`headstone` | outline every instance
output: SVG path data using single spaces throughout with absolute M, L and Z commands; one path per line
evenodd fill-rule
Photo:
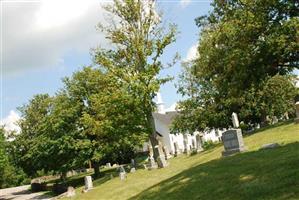
M 85 182 L 85 190 L 89 190 L 93 188 L 92 177 L 90 176 L 85 176 L 84 180 Z
M 242 132 L 241 129 L 232 129 L 227 131 L 222 134 L 222 139 L 224 146 L 224 151 L 222 152 L 222 156 L 227 156 L 238 152 L 242 152 L 246 150 L 245 147 L 243 140 Z
M 75 189 L 74 188 L 70 186 L 70 187 L 67 188 L 66 198 L 67 197 L 72 197 L 76 195 Z
M 153 169 L 157 168 L 157 165 L 153 157 L 153 150 L 151 145 L 148 145 L 149 152 L 149 156 L 148 160 L 149 164 L 148 162 L 149 169 Z
M 261 145 L 263 146 L 259 149 L 271 149 L 276 148 L 280 146 L 278 143 L 269 143 L 271 144 L 267 144 Z
M 170 157 L 171 159 L 171 156 L 167 147 L 168 146 L 164 146 L 162 147 L 165 157 L 165 158 L 167 161 Z
M 189 154 L 190 152 L 190 146 L 188 144 L 188 137 L 185 133 L 183 137 L 184 139 L 183 138 L 184 148 L 184 153 Z
M 126 178 L 126 173 L 124 172 L 120 172 L 119 174 L 120 180 L 125 180 Z
M 133 168 L 137 168 L 137 167 L 136 163 L 134 159 L 131 159 L 131 164 Z
M 235 128 L 239 128 L 239 122 L 237 114 L 233 112 L 232 115 L 232 119 L 233 127 Z
M 203 151 L 202 144 L 201 136 L 198 134 L 194 137 L 196 137 L 196 148 L 197 152 Z
M 157 163 L 157 164 L 159 168 L 163 168 L 167 166 L 168 166 L 168 164 L 166 160 L 163 152 L 162 147 L 163 146 L 161 141 L 158 138 L 158 145 L 155 146 L 156 151 L 158 152 Z
M 278 118 L 275 116 L 273 116 L 272 120 L 272 124 L 274 124 L 278 123 Z
M 296 109 L 296 114 L 295 123 L 299 123 L 299 101 L 297 101 L 295 105 Z
M 177 142 L 174 142 L 174 156 L 178 156 L 179 153 L 180 155 L 179 148 L 179 147 Z
M 111 168 L 111 163 L 106 163 L 106 168 Z
M 130 173 L 135 173 L 136 171 L 136 169 L 134 167 L 130 169 Z

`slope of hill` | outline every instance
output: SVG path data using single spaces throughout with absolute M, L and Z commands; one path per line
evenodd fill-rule
M 82 187 L 77 189 L 77 195 L 71 199 L 143 199 L 169 199 L 173 200 L 178 199 L 225 199 L 229 200 L 238 199 L 299 199 L 299 126 L 291 123 L 269 128 L 243 138 L 248 150 L 247 152 L 223 158 L 221 157 L 222 145 L 201 153 L 191 156 L 187 156 L 183 155 L 169 160 L 170 164 L 167 168 L 148 171 L 141 169 L 135 173 L 129 174 L 126 180 L 122 181 L 117 177 L 110 180 L 109 173 L 102 178 L 94 181 L 95 188 L 87 193 L 81 193 Z M 262 145 L 273 142 L 277 142 L 282 146 L 275 149 L 259 150 Z

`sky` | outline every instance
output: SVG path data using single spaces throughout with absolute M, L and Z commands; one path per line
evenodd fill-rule
M 0 0 L 1 12 L 1 105 L 1 111 L 0 122 L 6 124 L 9 129 L 18 129 L 13 123 L 20 118 L 17 108 L 27 103 L 35 94 L 46 93 L 52 95 L 63 86 L 61 81 L 63 77 L 69 76 L 74 72 L 79 70 L 83 67 L 92 63 L 92 59 L 90 55 L 90 49 L 98 46 L 109 48 L 109 43 L 106 41 L 103 33 L 96 29 L 96 25 L 100 22 L 105 23 L 107 16 L 104 12 L 102 5 L 110 1 L 96 0 Z M 196 47 L 198 39 L 199 30 L 195 23 L 194 19 L 199 16 L 207 14 L 212 9 L 210 5 L 211 1 L 207 0 L 159 0 L 156 5 L 164 12 L 163 21 L 177 24 L 179 32 L 176 42 L 167 48 L 161 62 L 166 63 L 171 61 L 177 51 L 183 60 L 192 59 L 196 54 Z M 174 66 L 161 72 L 160 76 L 169 75 L 175 77 L 174 81 L 168 83 L 162 86 L 160 91 L 166 107 L 170 106 L 182 98 L 177 92 L 175 85 L 178 76 L 181 70 L 181 61 Z

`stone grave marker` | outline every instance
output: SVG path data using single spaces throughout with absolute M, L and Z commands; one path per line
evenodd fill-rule
M 85 182 L 85 190 L 89 190 L 93 188 L 92 177 L 90 176 L 85 176 L 84 180 Z
M 241 129 L 238 129 L 239 125 L 239 121 L 236 113 L 233 113 L 232 116 L 232 120 L 234 127 L 234 129 L 228 130 L 222 134 L 222 139 L 224 146 L 224 151 L 222 152 L 222 156 L 227 156 L 235 153 L 242 152 L 246 150 L 244 143 Z
M 200 134 L 197 134 L 195 138 L 196 138 L 196 148 L 197 152 L 203 151 L 201 138 Z
M 134 167 L 130 169 L 130 173 L 135 173 L 136 171 L 136 169 Z
M 177 142 L 174 142 L 174 156 L 178 156 L 179 153 L 180 155 L 179 147 Z
M 222 156 L 227 156 L 238 152 L 242 152 L 246 150 L 245 147 L 243 140 L 242 132 L 241 129 L 230 129 L 232 130 L 228 130 L 222 134 L 222 139 L 224 146 L 224 151 L 222 152 Z
M 70 186 L 70 187 L 67 188 L 66 198 L 67 197 L 72 197 L 76 195 L 75 189 L 74 188 Z
M 131 162 L 132 168 L 137 168 L 136 161 L 133 159 L 131 159 Z
M 106 163 L 106 168 L 111 168 L 111 163 Z
M 239 128 L 239 122 L 237 114 L 233 112 L 232 115 L 232 119 L 233 127 L 235 128 Z
M 162 149 L 164 153 L 166 161 L 167 160 L 170 158 L 171 158 L 171 156 L 167 147 L 167 146 L 164 145 L 162 148 Z
M 163 146 L 161 141 L 159 139 L 158 141 L 158 145 L 155 146 L 155 147 L 159 153 L 158 157 L 157 158 L 157 162 L 159 167 L 163 168 L 167 166 L 168 164 L 166 160 L 163 152 L 162 147 Z

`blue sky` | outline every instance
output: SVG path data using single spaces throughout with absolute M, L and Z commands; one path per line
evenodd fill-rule
M 90 48 L 100 45 L 109 48 L 109 44 L 106 42 L 102 33 L 96 31 L 95 27 L 96 23 L 105 19 L 102 15 L 103 11 L 100 5 L 104 1 L 85 1 L 81 0 L 73 1 L 64 0 L 56 1 L 55 0 L 43 1 L 27 0 L 29 1 L 5 1 L 1 2 L 2 11 L 1 15 L 2 23 L 2 78 L 1 119 L 7 121 L 9 117 L 13 118 L 17 116 L 16 112 L 18 107 L 28 102 L 33 95 L 41 93 L 48 93 L 52 96 L 62 85 L 61 79 L 66 76 L 70 76 L 75 71 L 91 63 Z M 183 59 L 194 56 L 194 52 L 198 37 L 199 30 L 194 23 L 194 18 L 208 13 L 211 8 L 210 1 L 172 0 L 174 1 L 158 1 L 158 5 L 162 8 L 164 15 L 163 19 L 178 24 L 179 33 L 176 43 L 170 46 L 165 53 L 162 59 L 165 63 L 170 60 L 177 51 Z M 162 97 L 167 107 L 182 98 L 177 93 L 174 84 L 175 80 L 161 87 L 161 91 Z M 180 62 L 173 67 L 162 72 L 161 75 L 169 75 L 177 77 L 180 72 Z

